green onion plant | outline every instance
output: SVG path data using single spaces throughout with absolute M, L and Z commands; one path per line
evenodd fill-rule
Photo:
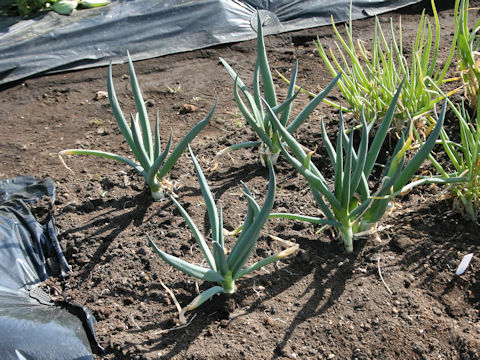
M 260 268 L 285 257 L 293 253 L 298 249 L 298 245 L 294 245 L 287 249 L 247 266 L 245 266 L 256 245 L 260 231 L 267 220 L 275 199 L 275 175 L 272 164 L 268 162 L 269 172 L 269 183 L 266 197 L 263 206 L 260 207 L 245 184 L 241 184 L 248 203 L 248 209 L 239 237 L 228 255 L 225 246 L 223 227 L 223 220 L 222 207 L 218 209 L 201 168 L 191 149 L 189 149 L 199 182 L 201 190 L 206 206 L 211 229 L 212 244 L 211 249 L 207 244 L 205 238 L 186 211 L 172 195 L 169 196 L 187 223 L 209 267 L 201 266 L 187 262 L 177 257 L 168 254 L 159 249 L 147 234 L 148 239 L 157 254 L 166 262 L 177 269 L 193 277 L 206 281 L 218 284 L 201 293 L 186 307 L 182 311 L 180 318 L 186 312 L 194 309 L 213 296 L 220 293 L 231 294 L 236 290 L 235 282 L 240 278 Z
M 195 125 L 180 142 L 174 150 L 170 153 L 172 142 L 173 132 L 171 132 L 168 142 L 163 150 L 160 141 L 159 118 L 158 110 L 156 115 L 154 137 L 152 133 L 150 123 L 141 91 L 139 86 L 130 55 L 128 54 L 129 71 L 137 112 L 136 116 L 130 114 L 130 126 L 127 122 L 121 109 L 114 89 L 111 63 L 109 68 L 107 85 L 109 98 L 117 124 L 138 162 L 134 161 L 127 157 L 104 151 L 77 149 L 68 149 L 60 152 L 58 156 L 67 155 L 89 155 L 116 160 L 132 167 L 142 175 L 151 190 L 152 196 L 156 201 L 164 199 L 165 177 L 189 144 L 196 136 L 209 122 L 215 109 L 215 105 L 206 117 Z
M 457 38 L 457 52 L 459 69 L 461 73 L 461 77 L 465 88 L 465 95 L 468 100 L 471 107 L 477 109 L 478 98 L 479 96 L 480 74 L 480 18 L 475 23 L 471 32 L 469 29 L 468 20 L 469 0 L 461 0 L 460 5 L 458 0 L 455 1 L 455 19 Z
M 447 178 L 461 177 L 465 179 L 463 183 L 455 183 L 450 186 L 450 192 L 452 196 L 455 210 L 465 215 L 468 220 L 477 223 L 480 210 L 480 175 L 479 171 L 480 163 L 480 117 L 478 110 L 474 111 L 474 115 L 471 116 L 464 102 L 460 105 L 455 106 L 449 99 L 448 101 L 450 107 L 456 116 L 459 122 L 459 128 L 460 142 L 456 142 L 449 137 L 443 128 L 440 134 L 441 143 L 453 167 L 454 171 L 450 172 L 435 159 L 432 154 L 428 157 L 442 177 Z
M 348 111 L 354 113 L 356 119 L 360 118 L 360 113 L 364 111 L 366 117 L 372 121 L 378 121 L 383 118 L 392 102 L 396 90 L 404 79 L 403 85 L 394 116 L 392 126 L 401 130 L 410 119 L 419 120 L 433 126 L 431 112 L 434 105 L 443 99 L 442 95 L 431 86 L 431 81 L 440 86 L 445 80 L 445 76 L 453 57 L 455 48 L 455 40 L 452 44 L 445 64 L 442 69 L 437 69 L 436 64 L 439 51 L 440 28 L 437 11 L 433 0 L 431 0 L 434 18 L 434 31 L 428 18 L 423 10 L 419 23 L 419 27 L 409 62 L 406 57 L 403 45 L 401 19 L 396 30 L 391 19 L 389 41 L 386 36 L 377 17 L 375 20 L 374 34 L 370 51 L 362 40 L 354 41 L 351 15 L 349 22 L 345 25 L 346 33 L 346 39 L 341 35 L 332 18 L 332 26 L 339 43 L 336 43 L 337 56 L 333 50 L 329 49 L 330 58 L 319 39 L 314 43 L 323 61 L 334 77 L 341 72 L 345 75 L 338 82 L 341 92 L 348 103 Z
M 260 160 L 264 166 L 269 161 L 275 164 L 280 153 L 280 144 L 283 138 L 278 138 L 272 127 L 270 115 L 263 105 L 262 98 L 264 98 L 275 114 L 279 116 L 281 123 L 288 128 L 289 133 L 294 133 L 332 89 L 339 77 L 338 76 L 319 94 L 314 97 L 310 102 L 295 118 L 291 119 L 291 105 L 298 93 L 294 93 L 298 67 L 298 63 L 296 63 L 292 73 L 285 101 L 280 103 L 277 98 L 272 76 L 267 57 L 260 17 L 258 15 L 257 50 L 257 57 L 253 77 L 253 93 L 249 90 L 239 76 L 225 60 L 220 57 L 220 60 L 234 81 L 234 99 L 243 116 L 261 140 L 235 144 L 217 153 L 217 157 L 229 151 L 250 147 L 260 147 Z M 260 77 L 263 87 L 263 95 L 261 94 Z M 244 95 L 245 101 L 240 97 L 240 92 Z
M 338 133 L 335 148 L 328 136 L 322 120 L 322 139 L 334 171 L 333 186 L 327 181 L 320 170 L 312 162 L 313 151 L 306 154 L 302 147 L 281 123 L 271 110 L 272 122 L 275 128 L 285 140 L 293 155 L 282 145 L 282 153 L 289 163 L 306 178 L 315 200 L 323 214 L 323 218 L 308 218 L 291 214 L 279 214 L 279 216 L 333 226 L 339 234 L 348 253 L 352 253 L 354 238 L 370 230 L 383 216 L 389 207 L 393 197 L 423 183 L 443 183 L 457 180 L 453 178 L 446 180 L 439 177 L 415 178 L 415 174 L 433 148 L 442 128 L 446 107 L 443 108 L 434 128 L 423 145 L 407 163 L 406 155 L 414 138 L 412 127 L 408 126 L 399 139 L 389 161 L 383 169 L 383 178 L 371 190 L 370 185 L 371 175 L 392 121 L 401 91 L 401 86 L 396 92 L 388 109 L 376 132 L 371 144 L 369 144 L 369 131 L 372 126 L 368 126 L 363 111 L 361 115 L 361 136 L 358 148 L 354 149 L 354 128 L 348 132 L 345 128 L 341 110 Z

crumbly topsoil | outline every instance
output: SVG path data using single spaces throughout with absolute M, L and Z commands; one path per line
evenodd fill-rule
M 197 294 L 197 282 L 163 263 L 147 244 L 148 233 L 162 250 L 200 264 L 201 255 L 185 223 L 170 201 L 153 203 L 141 177 L 121 164 L 89 157 L 65 157 L 70 173 L 54 154 L 71 147 L 106 150 L 126 154 L 128 148 L 117 127 L 107 99 L 96 99 L 96 92 L 106 90 L 106 67 L 34 78 L 1 88 L 2 130 L 0 134 L 1 178 L 23 175 L 50 176 L 57 184 L 57 197 L 54 210 L 60 242 L 73 271 L 66 279 L 51 279 L 71 301 L 89 307 L 97 319 L 96 330 L 99 342 L 107 351 L 100 359 L 289 359 L 480 359 L 478 229 L 452 210 L 451 199 L 439 187 L 423 186 L 397 199 L 392 210 L 379 225 L 378 233 L 355 242 L 355 254 L 346 255 L 330 230 L 318 234 L 319 226 L 273 219 L 266 224 L 253 257 L 259 259 L 282 249 L 270 234 L 300 244 L 299 254 L 263 269 L 238 282 L 238 292 L 231 297 L 217 296 L 188 315 L 189 326 L 177 328 L 177 309 L 160 282 L 172 290 L 181 305 L 186 306 Z M 226 228 L 232 230 L 241 222 L 247 203 L 241 191 L 240 180 L 246 183 L 261 203 L 266 192 L 268 173 L 259 163 L 257 151 L 239 151 L 223 157 L 216 172 L 208 171 L 216 152 L 231 144 L 256 139 L 233 102 L 232 81 L 217 58 L 223 57 L 250 83 L 256 55 L 254 40 L 138 62 L 135 66 L 151 115 L 159 109 L 164 140 L 173 128 L 175 144 L 198 121 L 202 119 L 218 99 L 215 117 L 192 144 L 217 200 L 223 204 Z M 312 44 L 318 35 L 326 45 L 334 45 L 330 26 L 266 37 L 271 68 L 289 76 L 296 58 L 299 62 L 299 85 L 316 92 L 324 88 L 332 79 Z M 282 159 L 276 168 L 278 188 L 274 210 L 319 215 L 305 181 Z M 191 161 L 185 153 L 170 174 L 179 200 L 206 234 L 208 221 Z M 323 103 L 299 130 L 298 137 L 307 148 L 320 144 L 314 160 L 330 179 L 333 174 L 320 141 L 320 118 L 325 118 L 328 133 L 334 137 L 338 122 L 337 112 Z M 428 1 L 379 17 L 385 25 L 392 16 L 395 23 L 402 17 L 404 45 L 408 48 L 414 40 L 421 11 Z M 119 100 L 126 113 L 135 111 L 126 66 L 114 66 L 114 80 Z M 452 5 L 439 10 L 442 36 L 440 65 L 444 62 L 454 30 Z M 354 22 L 354 33 L 368 43 L 372 37 L 373 18 Z M 476 253 L 465 275 L 455 278 L 454 271 L 464 254 Z M 309 99 L 302 93 L 292 112 L 297 112 Z M 285 94 L 286 83 L 274 76 L 279 93 Z M 341 97 L 336 89 L 329 98 L 338 101 Z M 471 1 L 472 7 L 479 6 L 479 1 Z M 470 15 L 478 19 L 478 9 Z M 209 285 L 198 283 L 200 290 Z

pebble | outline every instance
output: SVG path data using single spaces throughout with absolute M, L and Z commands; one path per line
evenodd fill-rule
M 129 305 L 134 303 L 134 301 L 133 297 L 129 296 L 130 297 L 126 297 L 123 299 L 123 303 L 126 305 Z
M 147 255 L 147 251 L 145 247 L 140 247 L 137 252 L 137 254 L 142 255 Z
M 99 100 L 106 99 L 108 97 L 108 93 L 105 91 L 97 91 L 95 95 L 95 96 L 94 100 L 98 101 Z
M 417 342 L 413 345 L 412 349 L 414 352 L 420 355 L 421 355 L 427 352 L 427 351 L 423 343 L 419 342 Z
M 185 104 L 182 105 L 179 111 L 180 114 L 183 114 L 192 113 L 198 110 L 198 107 L 194 105 L 185 103 L 187 104 Z
M 404 280 L 404 284 L 405 288 L 409 288 L 410 287 L 413 282 L 414 284 L 415 278 L 412 274 L 408 274 Z
M 359 351 L 355 353 L 353 359 L 356 360 L 369 360 L 369 356 L 363 352 Z

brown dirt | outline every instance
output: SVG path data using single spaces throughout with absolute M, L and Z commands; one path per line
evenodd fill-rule
M 141 178 L 123 165 L 90 157 L 66 158 L 74 174 L 65 169 L 54 154 L 63 148 L 80 147 L 126 153 L 127 147 L 117 128 L 107 99 L 95 100 L 96 91 L 106 89 L 106 67 L 31 79 L 1 88 L 2 126 L 0 149 L 2 154 L 0 176 L 6 178 L 21 175 L 49 176 L 55 180 L 58 192 L 55 211 L 61 245 L 74 272 L 65 280 L 55 280 L 68 298 L 91 309 L 98 320 L 96 330 L 100 344 L 106 348 L 105 359 L 217 359 L 271 359 L 278 358 L 329 359 L 480 359 L 479 298 L 480 266 L 475 256 L 465 276 L 455 278 L 454 271 L 463 255 L 478 250 L 478 229 L 451 211 L 451 203 L 431 187 L 420 188 L 397 200 L 393 211 L 382 221 L 379 236 L 357 241 L 354 255 L 347 256 L 329 231 L 317 235 L 317 226 L 278 220 L 268 221 L 253 257 L 263 257 L 279 250 L 278 244 L 266 235 L 271 234 L 299 243 L 301 251 L 297 255 L 255 273 L 239 282 L 238 292 L 230 298 L 218 296 L 189 315 L 192 322 L 186 328 L 174 329 L 178 313 L 169 296 L 160 285 L 161 280 L 173 291 L 181 304 L 185 305 L 196 296 L 195 281 L 166 265 L 152 251 L 144 237 L 148 233 L 165 251 L 201 263 L 201 257 L 184 222 L 170 202 L 152 202 Z M 245 125 L 233 101 L 231 80 L 218 61 L 219 56 L 225 58 L 249 84 L 256 54 L 254 40 L 138 62 L 135 66 L 151 114 L 160 109 L 162 133 L 167 134 L 172 127 L 176 142 L 219 101 L 214 118 L 192 145 L 204 169 L 209 167 L 215 153 L 229 144 L 256 137 Z M 239 224 L 246 207 L 240 186 L 241 179 L 263 200 L 268 174 L 259 164 L 256 151 L 240 151 L 224 158 L 216 172 L 206 172 L 211 187 L 217 199 L 223 203 L 227 229 L 232 229 Z M 331 78 L 314 49 L 312 40 L 321 35 L 328 44 L 333 44 L 331 27 L 324 27 L 266 37 L 271 68 L 289 75 L 295 59 L 299 59 L 299 84 L 315 91 L 325 88 Z M 304 181 L 282 159 L 277 167 L 278 191 L 274 210 L 319 215 Z M 171 173 L 179 199 L 198 224 L 204 224 L 205 211 L 190 159 L 184 154 Z M 337 113 L 323 103 L 297 134 L 307 146 L 319 142 L 319 117 L 326 117 L 329 133 L 335 132 Z M 423 3 L 381 17 L 382 21 L 402 16 L 405 45 L 413 41 L 421 9 L 429 4 Z M 114 79 L 119 99 L 126 113 L 135 111 L 127 77 L 127 66 L 114 66 Z M 453 10 L 448 6 L 439 12 L 442 31 L 442 56 L 446 54 L 453 32 Z M 371 37 L 373 18 L 354 22 L 354 31 L 368 41 Z M 315 162 L 327 165 L 325 154 L 320 150 Z M 379 278 L 379 266 L 392 295 Z M 275 79 L 281 94 L 285 92 L 285 84 Z M 299 104 L 304 105 L 309 99 L 301 94 Z M 184 104 L 195 105 L 189 111 L 181 110 Z M 180 90 L 169 93 L 167 87 Z

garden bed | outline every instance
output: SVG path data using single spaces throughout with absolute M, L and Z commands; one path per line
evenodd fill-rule
M 53 178 L 58 189 L 54 212 L 60 241 L 73 273 L 67 278 L 49 280 L 72 301 L 89 307 L 97 319 L 96 330 L 99 342 L 106 350 L 105 359 L 150 359 L 167 358 L 190 359 L 271 359 L 275 358 L 350 359 L 474 359 L 480 358 L 480 297 L 478 253 L 479 236 L 477 227 L 452 210 L 449 194 L 434 185 L 420 187 L 397 199 L 389 215 L 381 222 L 378 233 L 356 242 L 354 254 L 347 255 L 329 230 L 318 234 L 319 226 L 281 220 L 269 220 L 262 231 L 254 258 L 261 258 L 280 251 L 280 246 L 269 234 L 300 244 L 298 254 L 258 271 L 240 281 L 237 293 L 230 297 L 217 296 L 188 315 L 189 325 L 177 329 L 178 312 L 160 281 L 171 289 L 183 307 L 197 295 L 195 281 L 162 262 L 149 246 L 145 234 L 149 234 L 161 249 L 194 262 L 201 262 L 201 255 L 185 222 L 170 201 L 153 202 L 142 178 L 122 164 L 90 157 L 64 157 L 73 174 L 68 171 L 55 155 L 60 150 L 75 147 L 126 153 L 127 146 L 116 125 L 108 100 L 96 93 L 106 90 L 106 67 L 30 79 L 2 88 L 1 179 L 25 174 Z M 223 204 L 226 229 L 232 230 L 241 223 L 247 206 L 239 183 L 243 180 L 262 203 L 268 183 L 268 171 L 259 164 L 257 151 L 241 150 L 222 157 L 216 171 L 209 171 L 216 152 L 238 141 L 257 140 L 233 101 L 232 81 L 217 58 L 225 58 L 249 84 L 256 56 L 255 40 L 138 62 L 134 65 L 151 115 L 159 108 L 163 138 L 173 129 L 175 145 L 197 121 L 203 119 L 218 98 L 214 119 L 191 144 L 217 200 Z M 265 37 L 271 68 L 289 76 L 296 58 L 299 62 L 298 84 L 317 93 L 333 79 L 312 45 L 318 35 L 324 44 L 333 46 L 334 36 L 330 26 Z M 274 210 L 320 216 L 306 183 L 283 158 L 277 164 L 277 194 Z M 185 153 L 170 174 L 179 201 L 207 233 L 206 211 L 190 158 Z M 297 138 L 310 149 L 320 142 L 320 117 L 324 118 L 331 137 L 338 128 L 338 112 L 322 103 L 298 132 Z M 426 1 L 380 17 L 382 24 L 402 17 L 404 45 L 408 48 L 414 41 L 422 8 L 430 3 Z M 113 66 L 116 91 L 125 113 L 135 112 L 126 65 Z M 445 60 L 454 33 L 453 6 L 439 10 L 441 30 L 441 62 Z M 354 21 L 354 32 L 368 42 L 372 37 L 374 19 Z M 328 179 L 332 175 L 322 143 L 313 159 Z M 460 277 L 453 275 L 462 257 L 471 251 L 476 254 L 466 273 Z M 286 86 L 280 78 L 273 76 L 280 94 L 286 93 Z M 334 89 L 329 98 L 340 100 L 340 93 Z M 299 105 L 305 105 L 309 98 L 301 93 Z M 471 7 L 479 7 L 480 1 L 471 1 Z M 427 162 L 423 170 L 433 170 Z M 478 9 L 471 16 L 480 17 Z

